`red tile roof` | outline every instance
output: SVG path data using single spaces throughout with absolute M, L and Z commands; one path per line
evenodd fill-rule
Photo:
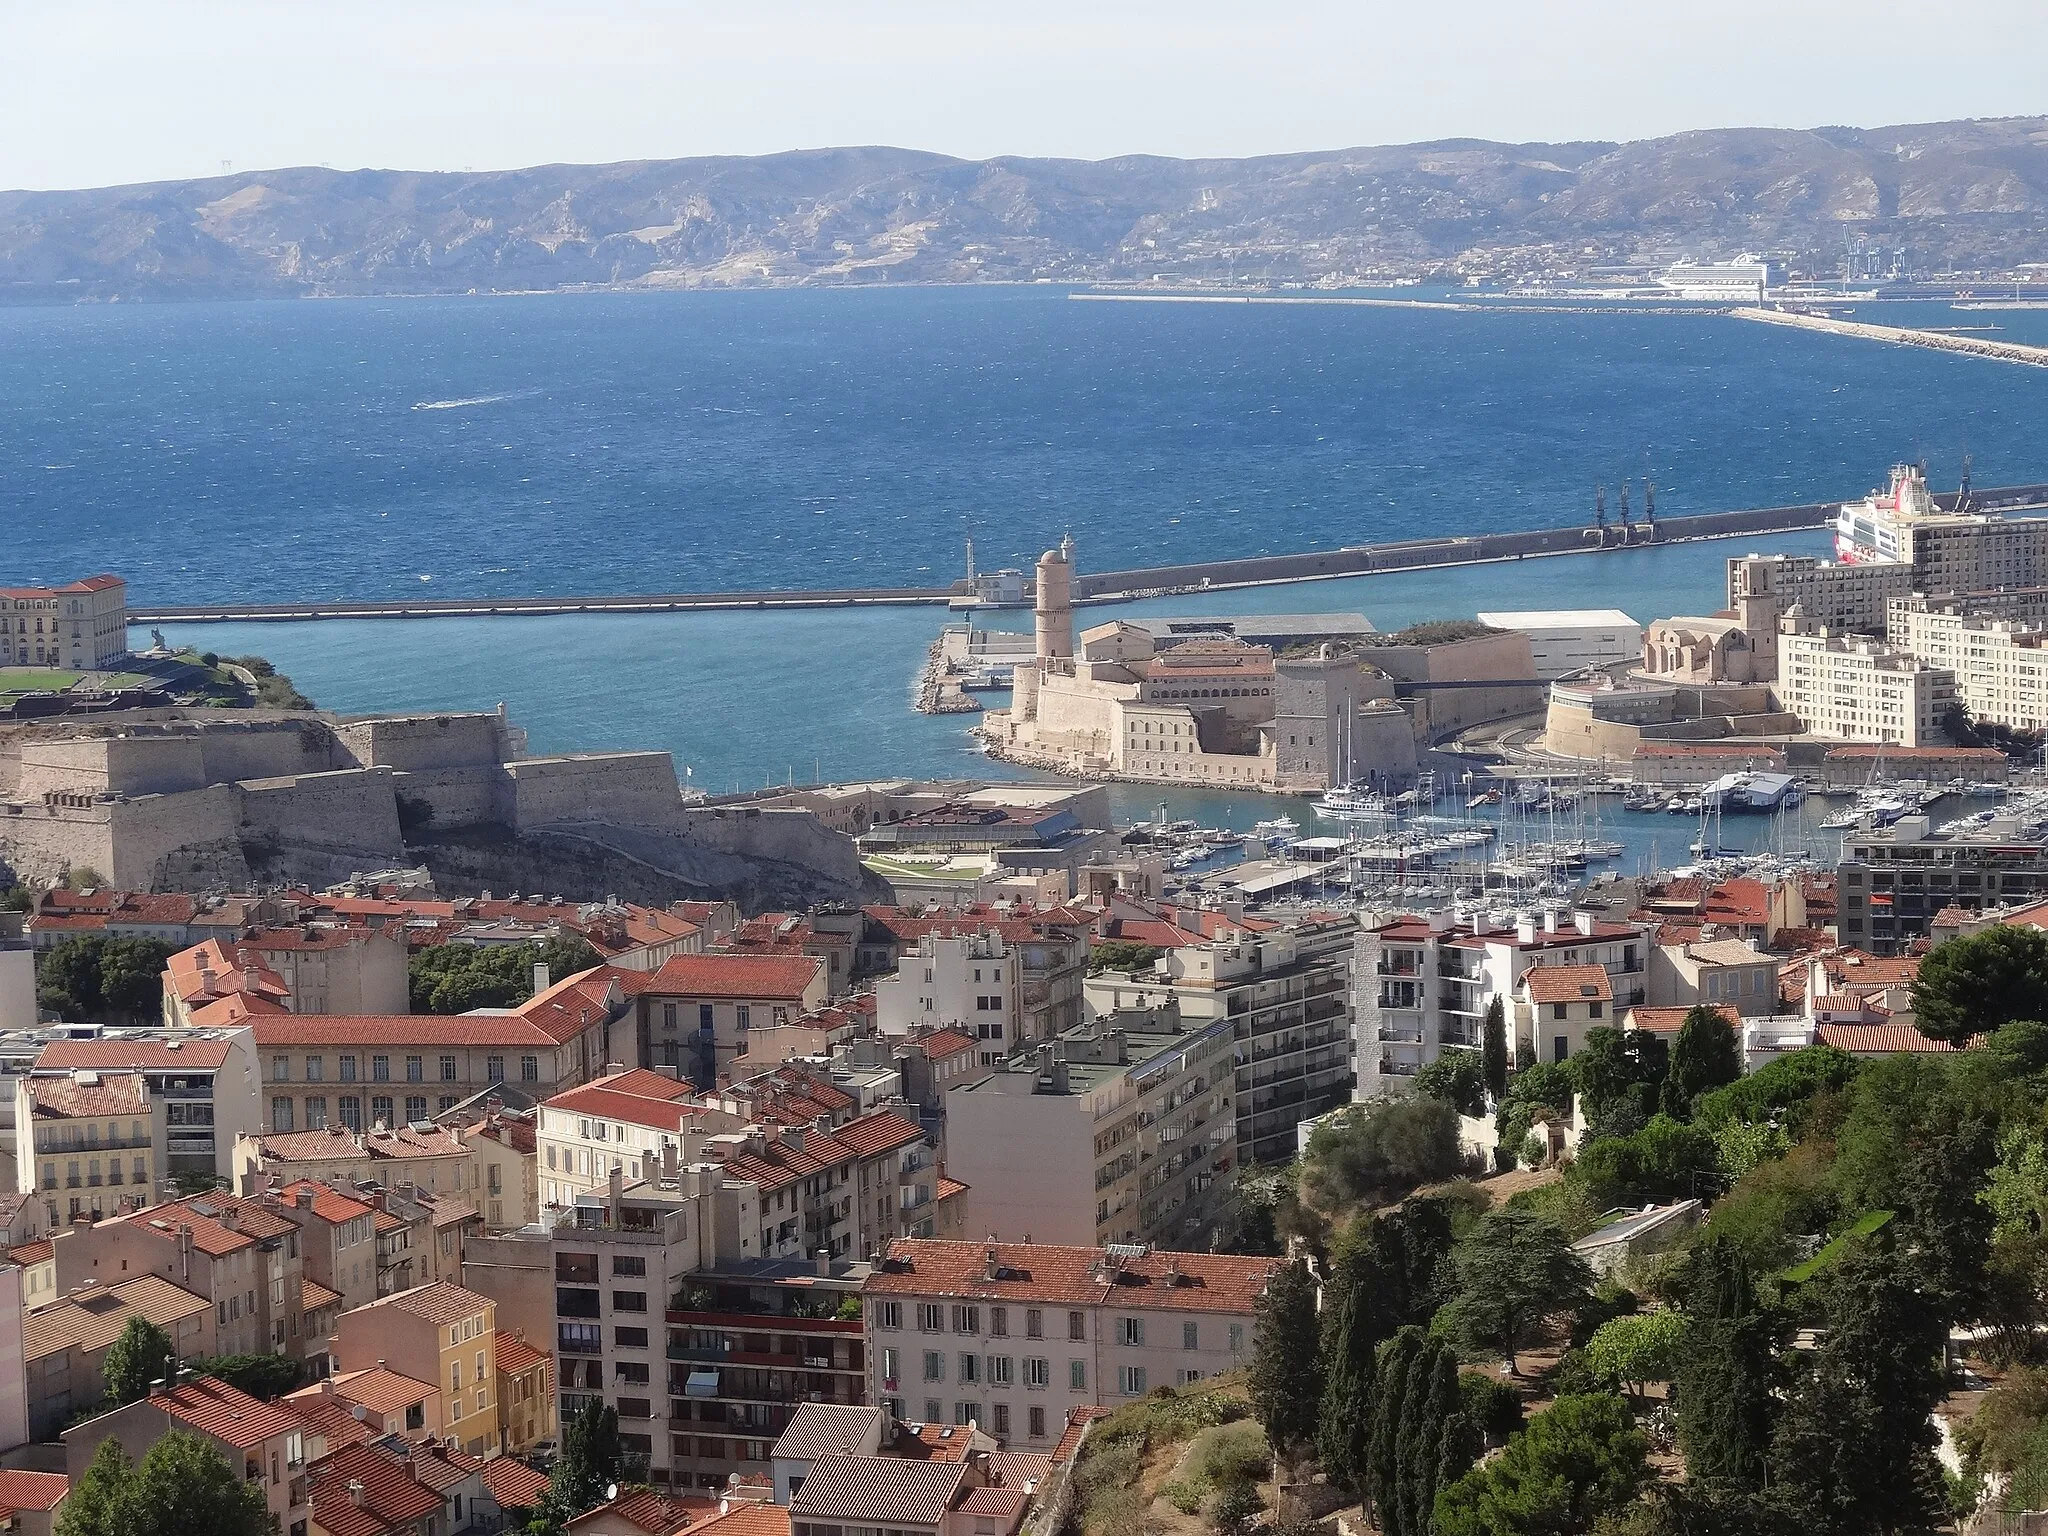
M 950 1029 L 941 1029 L 909 1042 L 922 1051 L 929 1060 L 938 1061 L 975 1048 L 975 1039 Z
M 1051 1454 L 1052 1463 L 1058 1464 L 1067 1461 L 1077 1450 L 1089 1423 L 1109 1414 L 1110 1409 L 1097 1405 L 1087 1405 L 1068 1409 L 1066 1428 Z
M 1821 1043 L 1858 1055 L 1906 1053 L 1921 1054 L 1955 1053 L 1956 1047 L 1946 1041 L 1936 1040 L 1922 1034 L 1917 1028 L 1898 1024 L 1820 1024 L 1815 1027 L 1816 1039 Z
M 234 1047 L 231 1039 L 211 1039 L 195 1036 L 187 1040 L 139 1040 L 133 1039 L 56 1041 L 46 1045 L 37 1059 L 37 1067 L 44 1070 L 107 1069 L 165 1069 L 216 1070 L 225 1064 Z
M 419 1480 L 398 1460 L 365 1444 L 341 1448 L 311 1469 L 313 1522 L 330 1536 L 384 1536 L 444 1510 L 442 1495 Z M 351 1484 L 361 1484 L 360 1506 Z
M 893 1243 L 863 1288 L 869 1294 L 911 1296 L 955 1296 L 990 1300 L 1084 1305 L 1113 1303 L 1118 1306 L 1249 1315 L 1279 1259 L 1152 1251 L 1123 1261 L 1114 1271 L 1098 1269 L 1105 1254 L 1093 1247 L 901 1238 Z M 996 1279 L 988 1278 L 988 1252 L 996 1250 Z M 1178 1283 L 1168 1283 L 1169 1269 L 1179 1275 Z
M 387 1296 L 370 1305 L 403 1311 L 422 1318 L 438 1326 L 446 1326 L 472 1316 L 492 1305 L 489 1298 L 447 1281 L 436 1281 Z
M 937 1526 L 942 1522 L 966 1475 L 964 1463 L 834 1453 L 814 1460 L 788 1506 L 793 1519 L 892 1526 Z
M 301 1276 L 301 1309 L 308 1312 L 320 1310 L 339 1303 L 345 1299 L 341 1294 L 312 1279 Z
M 695 1522 L 689 1529 L 690 1536 L 701 1536 L 707 1532 L 717 1532 L 719 1536 L 790 1536 L 791 1522 L 788 1508 L 773 1503 L 735 1500 L 730 1503 L 725 1513 Z
M 495 1332 L 496 1361 L 498 1374 L 509 1375 L 518 1374 L 539 1365 L 551 1362 L 551 1355 L 533 1346 L 518 1334 L 500 1329 Z
M 67 1496 L 70 1481 L 64 1474 L 0 1468 L 0 1507 L 16 1511 L 26 1510 L 49 1511 Z
M 300 1389 L 288 1395 L 286 1401 L 295 1406 L 332 1399 L 358 1404 L 380 1415 L 396 1414 L 411 1406 L 425 1402 L 435 1395 L 437 1388 L 432 1384 L 416 1380 L 384 1367 L 372 1367 L 356 1371 L 339 1373 L 314 1386 Z
M 308 1433 L 323 1438 L 326 1455 L 347 1445 L 362 1444 L 373 1436 L 369 1424 L 354 1417 L 351 1401 L 336 1394 L 320 1394 L 317 1388 L 310 1394 L 294 1394 L 280 1401 L 305 1424 Z
M 1691 1007 L 1656 1007 L 1634 1006 L 1625 1015 L 1628 1027 L 1653 1033 L 1676 1035 Z M 1709 1005 L 1729 1024 L 1739 1029 L 1741 1025 L 1739 1014 L 1732 1006 L 1725 1004 Z
M 1597 965 L 1535 966 L 1524 974 L 1524 983 L 1532 1001 L 1539 1004 L 1570 1003 L 1589 1001 L 1612 1001 L 1611 985 L 1605 968 Z
M 485 1462 L 482 1473 L 482 1479 L 492 1498 L 504 1509 L 534 1509 L 548 1485 L 548 1476 L 514 1457 L 502 1456 Z
M 817 980 L 826 963 L 816 956 L 777 954 L 712 954 L 673 956 L 656 971 L 644 990 L 665 996 L 800 1001 Z
M 284 1187 L 279 1193 L 284 1203 L 296 1205 L 301 1191 L 311 1195 L 311 1212 L 322 1220 L 337 1225 L 371 1214 L 373 1206 L 338 1192 L 327 1184 L 308 1180 L 299 1180 Z
M 533 1047 L 561 1044 L 559 1038 L 520 1014 L 412 1015 L 281 1015 L 262 1015 L 250 1020 L 256 1042 L 263 1046 L 430 1046 L 478 1046 L 499 1045 Z
M 620 1520 L 651 1536 L 671 1536 L 689 1524 L 689 1514 L 685 1507 L 650 1489 L 642 1489 L 622 1494 L 609 1504 L 602 1504 L 568 1522 L 565 1529 L 572 1531 L 601 1517 Z
M 79 1077 L 28 1077 L 24 1085 L 35 1117 L 52 1119 L 90 1117 L 147 1116 L 151 1110 L 146 1080 L 139 1073 L 88 1073 L 95 1081 L 86 1082 Z
M 54 1254 L 50 1240 L 45 1238 L 16 1246 L 8 1250 L 6 1255 L 8 1262 L 25 1267 L 49 1261 Z
M 214 1377 L 201 1377 L 150 1395 L 150 1403 L 181 1423 L 241 1450 L 248 1450 L 270 1439 L 298 1432 L 302 1426 L 296 1415 L 275 1405 L 265 1403 Z

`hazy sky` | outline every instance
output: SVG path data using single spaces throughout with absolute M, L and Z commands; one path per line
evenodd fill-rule
M 0 0 L 0 187 L 78 187 L 307 163 L 456 170 L 885 143 L 975 157 L 1006 153 L 1098 158 L 1127 153 L 1229 156 L 1465 135 L 1515 140 L 1643 137 L 1702 126 L 1862 124 L 2048 112 L 2048 0 L 1473 0 L 1435 5 L 1402 0 L 1052 0 L 996 6 L 964 0 L 745 0 L 717 5 L 636 0 L 264 0 Z

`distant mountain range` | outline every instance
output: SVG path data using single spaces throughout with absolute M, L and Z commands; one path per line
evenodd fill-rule
M 0 192 L 0 301 L 448 293 L 606 287 L 669 288 L 1007 280 L 1339 282 L 1446 270 L 1535 273 L 1752 250 L 1779 253 L 1818 275 L 1835 272 L 1846 240 L 1907 249 L 1920 270 L 1997 270 L 2048 257 L 2048 117 L 1856 129 L 1702 131 L 1631 143 L 1505 144 L 1470 140 L 1229 160 L 1001 158 L 976 162 L 883 147 L 458 174 L 294 169 L 74 192 Z

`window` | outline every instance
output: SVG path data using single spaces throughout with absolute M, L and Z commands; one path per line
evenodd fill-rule
M 1192 1351 L 1199 1349 L 1198 1334 L 1198 1323 L 1191 1321 L 1183 1322 L 1183 1349 Z
M 674 1003 L 663 1004 L 662 1022 L 664 1030 L 672 1032 L 678 1027 L 678 1006 Z
M 1553 1003 L 1551 1016 L 1553 1020 L 1564 1020 L 1567 1016 L 1567 1005 L 1563 1003 Z
M 456 1057 L 451 1054 L 442 1054 L 439 1059 L 439 1072 L 440 1080 L 444 1082 L 451 1082 L 456 1080 Z
M 649 1331 L 643 1327 L 633 1327 L 619 1326 L 614 1329 L 615 1346 L 626 1348 L 648 1348 Z
M 345 1095 L 338 1098 L 338 1113 L 341 1124 L 348 1129 L 359 1132 L 362 1128 L 362 1101 L 359 1095 Z
M 601 1325 L 592 1323 L 560 1321 L 558 1325 L 558 1344 L 560 1352 L 566 1354 L 602 1354 L 602 1334 Z
M 614 1255 L 612 1262 L 612 1275 L 617 1276 L 645 1277 L 646 1272 L 646 1260 L 644 1256 Z
M 900 1302 L 878 1302 L 875 1309 L 875 1326 L 899 1331 L 902 1327 L 902 1310 Z
M 1046 1419 L 1045 1410 L 1042 1405 L 1031 1405 L 1027 1411 L 1028 1435 L 1033 1438 L 1044 1439 L 1046 1434 Z
M 305 1099 L 305 1116 L 306 1128 L 310 1130 L 320 1130 L 328 1128 L 327 1100 L 323 1095 Z
M 275 1055 L 272 1060 L 272 1081 L 283 1082 L 289 1081 L 289 1057 L 285 1055 Z
M 394 1101 L 390 1096 L 378 1095 L 372 1097 L 372 1117 L 374 1122 L 388 1128 L 393 1124 Z
M 964 1305 L 955 1305 L 952 1310 L 953 1331 L 957 1333 L 976 1334 L 980 1333 L 980 1310 L 978 1306 Z
M 324 1079 L 324 1057 L 313 1055 L 305 1058 L 305 1080 L 309 1082 L 318 1082 Z
M 1069 1362 L 1070 1389 L 1080 1391 L 1086 1390 L 1087 1371 L 1085 1361 L 1076 1359 Z
M 1244 1328 L 1242 1324 L 1234 1323 L 1229 1325 L 1228 1339 L 1230 1352 L 1234 1355 L 1243 1353 L 1244 1344 Z
M 1079 1311 L 1068 1311 L 1068 1336 L 1070 1340 L 1085 1340 L 1087 1336 L 1085 1314 Z
M 1143 1396 L 1147 1390 L 1145 1367 L 1121 1366 L 1118 1370 L 1118 1390 L 1121 1395 L 1132 1396 Z
M 698 1017 L 699 1034 L 709 1035 L 713 1032 L 714 1024 L 713 1006 L 708 1003 L 699 1004 Z M 939 1416 L 935 1411 L 930 1417 L 935 1419 Z
M 737 1030 L 744 1032 L 750 1028 L 750 1006 L 746 1004 L 738 1004 L 735 1009 Z
M 925 1422 L 932 1423 L 940 1422 L 942 1418 L 942 1409 L 939 1400 L 927 1398 L 924 1402 L 925 1412 L 924 1416 Z
M 1122 1317 L 1117 1320 L 1117 1341 L 1120 1345 L 1131 1346 L 1142 1346 L 1144 1342 L 1143 1320 L 1135 1317 Z
M 1007 1316 L 1007 1307 L 992 1307 L 990 1314 L 990 1324 L 989 1331 L 992 1336 L 1003 1337 L 1008 1335 Z
M 272 1130 L 279 1132 L 289 1132 L 294 1129 L 293 1118 L 293 1100 L 285 1096 L 278 1096 L 271 1099 L 271 1114 Z
M 1043 1318 L 1042 1309 L 1032 1308 L 1026 1310 L 1026 1337 L 1035 1339 L 1044 1337 Z
M 999 1403 L 993 1406 L 994 1422 L 993 1431 L 998 1436 L 1007 1436 L 1010 1431 L 1010 1414 L 1008 1405 Z
M 959 1355 L 959 1369 L 958 1380 L 963 1384 L 978 1382 L 981 1378 L 981 1364 L 980 1357 L 974 1354 L 964 1352 Z
M 357 1057 L 352 1054 L 344 1054 L 339 1057 L 339 1080 L 345 1082 L 352 1082 L 357 1080 Z
M 988 1382 L 993 1386 L 1008 1386 L 1013 1384 L 1013 1361 L 1010 1356 L 993 1355 L 987 1358 Z
M 521 1055 L 521 1080 L 528 1083 L 537 1082 L 539 1077 L 538 1068 L 538 1058 L 534 1055 Z
M 389 1057 L 385 1055 L 372 1055 L 372 1081 L 385 1082 L 390 1080 L 390 1068 Z
M 406 1082 L 420 1082 L 424 1080 L 423 1056 L 418 1055 L 407 1055 L 405 1061 Z
M 944 1365 L 945 1357 L 943 1352 L 927 1350 L 923 1354 L 923 1379 L 928 1382 L 944 1381 Z
M 405 1099 L 407 1123 L 424 1121 L 427 1117 L 427 1098 L 423 1095 L 410 1095 Z
M 922 1332 L 935 1333 L 942 1331 L 943 1325 L 943 1308 L 937 1304 L 920 1303 L 917 1308 L 918 1329 Z
M 644 1291 L 615 1290 L 612 1294 L 612 1306 L 615 1311 L 642 1312 L 647 1311 L 646 1295 Z
M 955 1425 L 965 1425 L 976 1422 L 978 1418 L 978 1405 L 970 1401 L 956 1401 L 954 1421 Z
M 439 1096 L 438 1101 L 437 1113 L 444 1114 L 453 1109 L 458 1101 L 455 1095 L 444 1094 Z
M 1043 1358 L 1027 1357 L 1024 1362 L 1025 1385 L 1032 1388 L 1044 1388 L 1048 1386 L 1050 1377 L 1049 1361 Z
M 501 1082 L 505 1080 L 505 1058 L 500 1055 L 492 1055 L 487 1058 L 487 1079 L 491 1082 Z

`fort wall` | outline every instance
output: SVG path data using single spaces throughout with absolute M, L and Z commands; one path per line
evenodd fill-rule
M 562 823 L 599 822 L 667 829 L 675 826 L 682 805 L 671 757 L 662 751 L 528 759 L 505 764 L 501 772 L 511 781 L 510 825 L 517 830 Z
M 411 773 L 498 765 L 509 757 L 505 719 L 496 713 L 470 713 L 364 718 L 337 722 L 332 730 L 341 750 L 359 767 L 384 766 Z
M 239 830 L 265 843 L 344 850 L 401 858 L 405 851 L 398 819 L 392 771 L 386 768 L 344 770 L 244 782 L 232 788 L 239 791 Z

